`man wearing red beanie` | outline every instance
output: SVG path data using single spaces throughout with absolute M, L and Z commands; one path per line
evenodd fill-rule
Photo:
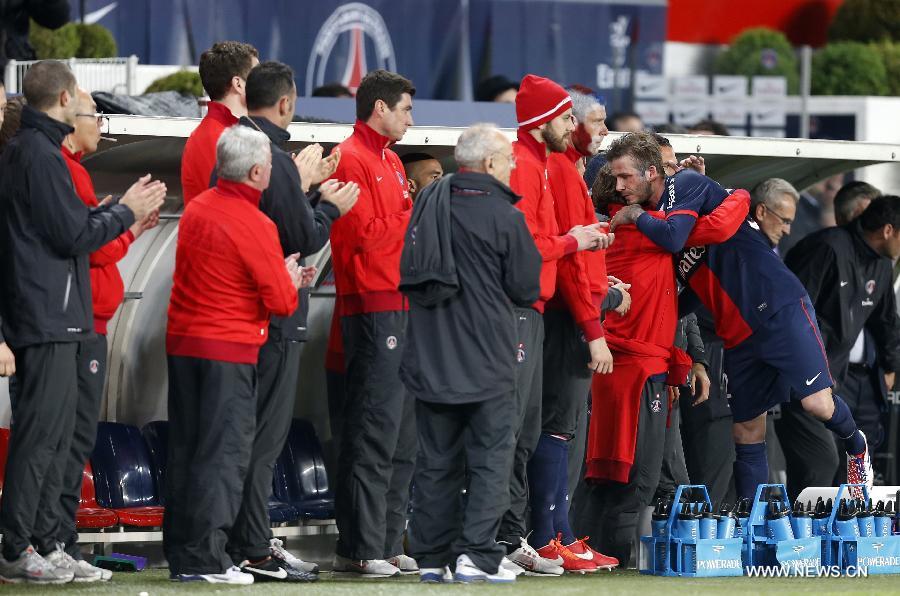
M 527 464 L 540 439 L 542 398 L 543 316 L 545 304 L 556 292 L 557 260 L 584 249 L 606 248 L 609 237 L 598 230 L 598 226 L 575 226 L 566 233 L 560 234 L 548 180 L 547 159 L 551 152 L 564 152 L 574 128 L 571 98 L 563 88 L 549 79 L 533 75 L 525 75 L 515 102 L 518 125 L 518 140 L 512 144 L 516 166 L 510 180 L 511 189 L 523 198 L 515 206 L 522 210 L 543 261 L 540 278 L 540 297 L 530 308 L 516 309 L 519 343 L 517 350 L 518 363 L 517 396 L 519 420 L 516 429 L 517 442 L 510 484 L 510 509 L 505 515 L 498 533 L 498 541 L 506 544 L 510 560 L 532 573 L 562 574 L 564 560 L 569 556 L 579 558 L 563 547 L 558 549 L 554 541 L 541 546 L 546 557 L 539 555 L 525 540 L 525 512 L 528 495 L 526 475 Z M 605 373 L 611 371 L 612 359 L 607 349 L 604 354 L 599 343 L 594 345 L 589 366 L 597 372 Z

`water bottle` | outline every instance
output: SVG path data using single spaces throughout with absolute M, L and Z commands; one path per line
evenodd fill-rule
M 805 511 L 802 503 L 798 501 L 795 502 L 792 518 L 791 516 L 791 525 L 793 532 L 795 538 L 808 538 L 812 536 L 812 520 L 809 513 Z
M 874 533 L 876 537 L 886 537 L 891 536 L 891 524 L 892 520 L 888 512 L 885 508 L 884 500 L 877 503 L 873 516 Z
M 875 535 L 874 524 L 874 513 L 872 509 L 871 501 L 870 499 L 867 506 L 864 502 L 857 516 L 857 522 L 859 529 L 859 535 L 862 537 L 871 537 Z
M 659 499 L 653 512 L 651 518 L 652 535 L 655 537 L 665 537 L 667 533 L 667 529 L 669 505 L 668 501 L 663 501 L 663 499 Z
M 855 538 L 859 536 L 859 526 L 856 520 L 856 510 L 854 502 L 848 505 L 846 500 L 842 499 L 839 506 L 835 524 L 834 532 L 836 536 L 847 538 Z
M 717 527 L 717 538 L 722 539 L 729 539 L 735 537 L 735 530 L 737 522 L 737 517 L 733 511 L 729 509 L 727 505 L 723 505 L 720 511 Z
M 711 512 L 711 507 L 708 503 L 704 503 L 701 508 L 700 531 L 700 539 L 715 539 L 717 535 L 718 520 L 715 514 Z
M 782 507 L 781 503 L 774 501 L 770 501 L 767 508 L 766 531 L 768 537 L 776 541 L 790 540 L 794 538 L 789 517 L 790 509 L 787 507 Z
M 695 514 L 691 509 L 690 503 L 684 503 L 678 516 L 677 524 L 678 528 L 677 536 L 681 538 L 686 538 L 697 539 L 699 535 L 699 514 Z

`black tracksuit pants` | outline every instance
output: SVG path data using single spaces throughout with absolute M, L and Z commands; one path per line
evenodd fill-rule
M 647 381 L 642 392 L 635 455 L 627 484 L 582 482 L 577 489 L 573 505 L 576 535 L 590 535 L 597 543 L 594 547 L 599 551 L 617 558 L 623 566 L 627 566 L 631 556 L 631 548 L 640 509 L 649 505 L 658 486 L 663 461 L 667 414 L 667 395 L 664 383 Z
M 255 365 L 168 355 L 168 397 L 169 437 L 163 547 L 171 575 L 222 573 L 234 564 L 226 550 L 226 544 L 241 505 L 245 479 L 255 436 L 256 416 L 257 372 Z
M 545 333 L 543 351 L 542 416 L 542 433 L 573 439 L 576 433 L 580 411 L 584 408 L 586 396 L 590 393 L 592 374 L 587 366 L 590 361 L 590 353 L 583 334 L 567 310 L 548 309 L 543 317 Z
M 270 338 L 260 349 L 257 373 L 259 382 L 257 391 L 255 435 L 243 489 L 243 496 L 238 514 L 229 536 L 228 551 L 236 565 L 244 560 L 257 561 L 270 555 L 271 528 L 268 513 L 268 502 L 273 490 L 273 473 L 275 462 L 282 451 L 290 431 L 296 395 L 302 346 L 300 342 Z
M 342 421 L 342 442 L 339 455 L 335 506 L 339 537 L 336 548 L 337 554 L 355 560 L 383 559 L 403 553 L 402 538 L 405 527 L 410 484 L 414 470 L 417 446 L 414 405 L 398 375 L 405 344 L 407 313 L 401 310 L 344 316 L 341 321 L 346 357 L 346 390 Z
M 409 539 L 410 553 L 416 560 L 420 568 L 440 568 L 447 565 L 452 568 L 458 555 L 467 554 L 479 568 L 490 573 L 496 572 L 506 551 L 495 539 L 501 518 L 509 505 L 508 471 L 511 466 L 515 445 L 516 402 L 515 393 L 511 393 L 480 402 L 456 405 L 416 401 L 419 453 L 415 477 L 416 506 L 410 520 Z M 461 493 L 462 488 L 468 489 L 464 500 Z
M 541 425 L 544 324 L 542 315 L 532 308 L 515 308 L 519 343 L 517 355 L 518 361 L 516 381 L 516 394 L 517 416 L 515 431 L 516 443 L 509 485 L 510 505 L 501 522 L 497 539 L 508 544 L 507 550 L 515 550 L 520 546 L 519 538 L 526 536 L 526 515 L 528 504 L 527 465 L 540 439 Z
M 65 551 L 77 559 L 83 558 L 77 543 L 76 514 L 80 501 L 84 467 L 94 448 L 107 369 L 107 336 L 98 334 L 96 336 L 81 343 L 77 359 L 77 378 L 78 390 L 74 429 L 67 463 L 63 473 L 62 489 L 59 506 L 59 528 L 56 540 L 64 545 Z
M 78 390 L 77 357 L 81 342 L 64 342 L 32 345 L 17 349 L 15 353 L 17 370 L 14 390 L 11 394 L 12 420 L 10 440 L 0 512 L 0 525 L 3 535 L 2 554 L 8 560 L 14 560 L 31 544 L 43 555 L 55 550 L 59 531 L 59 507 L 64 471 L 69 462 L 70 448 L 74 425 Z

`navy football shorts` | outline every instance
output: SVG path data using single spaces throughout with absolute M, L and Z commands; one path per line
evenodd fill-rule
M 734 422 L 744 422 L 755 418 L 777 405 L 793 399 L 802 399 L 834 385 L 812 303 L 807 295 L 799 300 L 780 309 L 745 341 L 725 352 L 725 369 L 728 380 L 728 391 L 731 395 L 730 403 Z

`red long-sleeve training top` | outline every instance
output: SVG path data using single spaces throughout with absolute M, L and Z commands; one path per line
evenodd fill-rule
M 390 139 L 378 133 L 362 121 L 356 121 L 352 135 L 338 145 L 341 155 L 339 166 L 332 178 L 345 182 L 357 182 L 360 187 L 360 195 L 354 207 L 331 226 L 331 242 L 338 306 L 343 317 L 361 313 L 407 310 L 407 303 L 398 288 L 400 277 L 400 256 L 412 206 L 404 169 L 398 156 L 388 148 L 392 143 Z
M 124 257 L 135 238 L 131 231 L 128 230 L 89 256 L 94 323 L 94 329 L 97 334 L 106 335 L 108 322 L 114 315 L 124 296 L 124 285 L 116 263 Z M 70 172 L 76 192 L 87 207 L 97 207 L 99 204 L 90 175 L 80 162 L 83 153 L 73 153 L 63 144 L 62 153 L 66 164 Z
M 556 296 L 548 303 L 548 308 L 567 308 L 584 334 L 587 342 L 604 336 L 604 331 L 600 319 L 600 308 L 608 290 L 605 250 L 579 252 L 563 257 L 558 263 Z M 598 223 L 593 205 L 584 180 L 575 165 L 582 155 L 570 145 L 566 153 L 552 153 L 548 159 L 549 178 L 559 230 L 566 231 L 577 225 L 588 225 Z
M 216 162 L 216 146 L 219 138 L 224 130 L 238 123 L 238 120 L 224 104 L 214 101 L 210 101 L 207 107 L 207 113 L 195 130 L 191 134 L 186 142 L 182 156 L 181 167 L 181 178 L 183 198 L 185 206 L 195 197 L 209 188 L 212 172 Z
M 289 316 L 298 306 L 298 294 L 288 275 L 275 224 L 259 210 L 260 191 L 243 184 L 220 179 L 216 187 L 203 192 L 189 204 L 180 220 L 174 279 L 169 308 L 166 346 L 168 354 L 238 363 L 257 364 L 259 347 L 267 340 L 270 315 Z
M 523 198 L 514 205 L 524 213 L 527 225 L 535 241 L 536 246 L 543 260 L 540 276 L 540 297 L 531 307 L 543 314 L 546 302 L 554 295 L 556 287 L 557 269 L 557 261 L 565 256 L 576 252 L 578 247 L 576 239 L 567 234 L 560 235 L 554 207 L 554 198 L 551 192 L 548 179 L 546 146 L 532 137 L 527 131 L 519 130 L 517 141 L 513 143 L 513 151 L 517 166 L 511 171 L 510 188 Z

